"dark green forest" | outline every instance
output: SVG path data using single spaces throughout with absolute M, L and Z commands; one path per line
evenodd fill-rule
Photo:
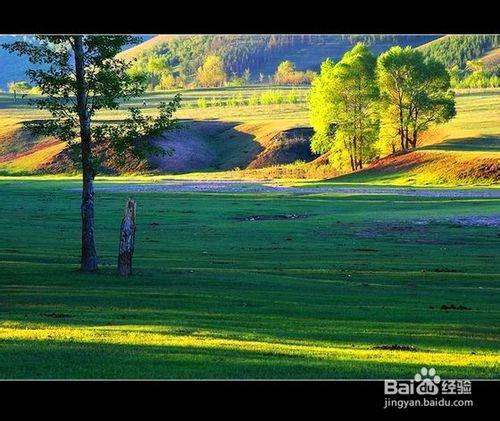
M 427 45 L 422 46 L 422 51 L 427 55 L 441 62 L 449 68 L 456 66 L 464 68 L 468 61 L 477 59 L 490 50 L 500 45 L 500 35 L 448 35 Z

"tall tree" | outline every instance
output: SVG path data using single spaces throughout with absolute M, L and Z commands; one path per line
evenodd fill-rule
M 81 166 L 83 179 L 81 213 L 82 226 L 81 239 L 81 270 L 87 272 L 98 270 L 94 228 L 94 180 L 98 164 L 102 157 L 94 157 L 94 146 L 106 144 L 105 150 L 123 157 L 126 151 L 140 158 L 150 154 L 162 154 L 166 152 L 149 142 L 148 138 L 173 128 L 175 124 L 172 115 L 181 103 L 178 95 L 168 103 L 161 103 L 156 117 L 142 115 L 137 108 L 129 108 L 130 116 L 118 124 L 97 124 L 93 122 L 96 112 L 102 109 L 119 109 L 119 100 L 125 100 L 143 93 L 143 81 L 128 74 L 129 63 L 115 57 L 121 50 L 123 46 L 138 41 L 132 36 L 96 36 L 69 35 L 65 36 L 38 36 L 38 44 L 19 41 L 2 46 L 10 52 L 25 55 L 36 68 L 27 71 L 27 75 L 35 86 L 39 86 L 42 97 L 32 101 L 38 108 L 49 111 L 51 119 L 25 122 L 25 127 L 34 134 L 51 135 L 68 143 L 74 159 Z
M 390 49 L 379 57 L 377 65 L 378 82 L 381 90 L 382 118 L 384 127 L 382 131 L 394 152 L 397 146 L 393 141 L 394 137 L 399 137 L 399 149 L 405 150 L 411 147 L 416 147 L 419 135 L 433 124 L 438 124 L 449 120 L 456 114 L 455 107 L 454 95 L 450 88 L 450 77 L 444 65 L 431 58 L 426 59 L 421 52 L 410 47 L 402 48 L 398 46 Z
M 342 167 L 348 165 L 353 171 L 362 168 L 364 163 L 369 162 L 374 156 L 374 144 L 378 131 L 378 121 L 377 110 L 378 90 L 375 73 L 376 59 L 372 52 L 364 44 L 358 43 L 335 65 L 329 59 L 322 64 L 320 75 L 314 80 L 310 96 L 311 120 L 315 133 L 311 145 L 313 151 L 318 153 L 331 152 L 330 159 L 336 161 Z

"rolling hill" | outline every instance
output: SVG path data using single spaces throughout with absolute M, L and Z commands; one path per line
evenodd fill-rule
M 417 47 L 425 54 L 443 63 L 446 67 L 450 68 L 456 66 L 464 68 L 467 61 L 484 58 L 489 65 L 498 63 L 498 58 L 494 58 L 499 54 L 496 51 L 500 45 L 500 36 L 496 35 L 446 35 Z
M 436 38 L 436 36 L 386 36 L 324 35 L 197 35 L 138 35 L 144 41 L 137 45 L 126 46 L 121 56 L 126 59 L 140 58 L 150 54 L 166 54 L 172 66 L 182 72 L 192 74 L 207 54 L 214 52 L 224 55 L 229 71 L 241 73 L 248 66 L 256 79 L 259 73 L 271 74 L 282 60 L 289 59 L 295 61 L 300 69 L 317 69 L 320 63 L 327 57 L 338 58 L 358 40 L 363 40 L 371 44 L 374 51 L 379 53 L 395 44 L 418 46 Z M 27 80 L 25 72 L 28 68 L 28 60 L 24 57 L 19 57 L 0 48 L 0 89 L 6 90 L 8 81 Z M 21 39 L 36 42 L 33 35 L 0 35 L 0 44 L 13 42 Z
M 482 57 L 481 56 L 481 60 L 483 63 L 485 68 L 487 69 L 491 69 L 495 67 L 500 65 L 500 48 L 496 48 L 490 51 Z
M 500 134 L 497 117 L 500 106 L 500 89 L 464 90 L 457 92 L 457 118 L 426 133 L 419 148 L 407 153 L 383 157 L 357 173 L 342 175 L 328 164 L 328 156 L 312 156 L 308 149 L 311 133 L 306 103 L 210 108 L 192 108 L 197 99 L 204 96 L 209 98 L 215 93 L 229 95 L 238 88 L 228 88 L 216 90 L 186 90 L 187 105 L 177 112 L 183 128 L 154 140 L 172 153 L 170 157 L 153 157 L 147 162 L 129 162 L 127 172 L 147 171 L 159 174 L 220 179 L 328 179 L 320 183 L 357 183 L 399 185 L 489 185 L 499 182 Z M 49 138 L 32 138 L 21 132 L 20 120 L 41 117 L 38 111 L 26 108 L 22 102 L 14 103 L 8 94 L 1 94 L 0 99 L 0 118 L 2 122 L 0 142 L 0 174 L 30 174 L 72 172 L 72 168 L 65 155 L 64 144 Z M 157 101 L 165 99 L 165 93 L 152 93 L 147 98 L 148 106 L 154 107 Z M 116 173 L 111 159 L 106 161 L 102 173 Z M 104 119 L 119 118 L 117 112 L 99 116 Z M 252 91 L 250 87 L 238 90 Z M 3 118 L 7 113 L 11 118 Z
M 147 58 L 152 55 L 164 57 L 170 66 L 180 75 L 188 79 L 192 77 L 207 55 L 212 54 L 220 55 L 224 62 L 227 72 L 241 74 L 245 69 L 249 68 L 253 80 L 257 79 L 260 73 L 267 75 L 273 74 L 281 61 L 292 60 L 299 70 L 318 70 L 322 61 L 329 57 L 337 60 L 357 42 L 362 41 L 370 45 L 371 49 L 378 54 L 395 45 L 409 45 L 415 47 L 440 37 L 435 35 L 159 35 L 123 52 L 120 56 L 126 59 L 135 59 L 147 66 Z
M 475 184 L 490 185 L 499 182 L 498 166 L 500 155 L 498 117 L 500 106 L 500 89 L 458 90 L 457 95 L 457 117 L 450 122 L 427 133 L 418 148 L 410 152 L 381 158 L 355 174 L 343 175 L 329 165 L 327 155 L 315 156 L 310 153 L 309 144 L 312 133 L 309 127 L 309 113 L 306 101 L 308 89 L 304 87 L 272 87 L 287 96 L 293 88 L 297 97 L 296 102 L 262 105 L 229 104 L 229 98 L 248 98 L 268 92 L 270 87 L 263 83 L 249 86 L 182 90 L 183 106 L 176 114 L 182 123 L 182 129 L 157 138 L 155 142 L 171 152 L 171 156 L 163 158 L 153 157 L 146 161 L 129 160 L 125 172 L 153 172 L 157 174 L 208 177 L 216 178 L 283 179 L 333 179 L 333 183 L 365 183 L 410 185 Z M 466 36 L 467 40 L 458 42 L 455 36 L 437 36 L 287 35 L 238 35 L 230 36 L 208 35 L 162 35 L 152 37 L 120 54 L 124 58 L 146 57 L 150 54 L 164 55 L 180 71 L 195 68 L 197 60 L 203 60 L 204 55 L 215 51 L 224 55 L 227 65 L 243 68 L 251 63 L 253 75 L 258 71 L 274 71 L 275 65 L 286 58 L 295 61 L 299 69 L 315 68 L 326 57 L 337 58 L 354 43 L 361 40 L 369 43 L 377 54 L 393 45 L 422 45 L 422 49 L 445 59 L 444 46 L 448 46 L 460 60 L 464 61 L 463 46 L 474 46 L 466 57 L 475 58 L 479 55 L 488 67 L 498 64 L 498 38 L 494 36 Z M 14 100 L 10 94 L 0 93 L 0 174 L 22 174 L 67 173 L 75 170 L 68 159 L 64 144 L 52 138 L 30 136 L 22 130 L 22 121 L 48 116 L 28 106 L 27 99 Z M 146 112 L 154 112 L 160 101 L 169 100 L 175 91 L 155 91 L 130 101 L 129 105 L 142 108 Z M 99 113 L 96 119 L 109 120 L 124 118 L 125 108 Z M 119 174 L 114 159 L 110 157 L 102 164 L 101 173 Z M 214 106 L 221 101 L 225 106 Z

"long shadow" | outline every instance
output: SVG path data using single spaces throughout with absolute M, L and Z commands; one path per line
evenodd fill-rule
M 500 136 L 493 136 L 481 135 L 483 136 L 447 140 L 443 142 L 431 145 L 421 147 L 417 150 L 455 151 L 490 152 L 500 152 Z

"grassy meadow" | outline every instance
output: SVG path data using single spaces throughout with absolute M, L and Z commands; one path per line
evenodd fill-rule
M 51 178 L 5 178 L 0 181 L 0 378 L 410 378 L 423 366 L 434 366 L 441 377 L 496 378 L 499 374 L 499 332 L 498 231 L 495 227 L 462 225 L 448 219 L 457 216 L 498 214 L 499 198 L 432 198 L 383 195 L 240 193 L 197 193 L 133 192 L 138 204 L 138 225 L 134 276 L 125 280 L 115 276 L 119 225 L 125 200 L 131 193 L 97 189 L 96 229 L 101 269 L 96 275 L 78 273 L 80 184 L 79 179 Z M 117 185 L 131 180 L 101 180 L 96 186 Z M 297 214 L 297 219 L 275 219 L 282 214 Z M 441 309 L 454 304 L 457 309 Z
M 354 183 L 399 186 L 492 186 L 498 183 L 498 160 L 500 156 L 498 113 L 500 106 L 500 89 L 482 89 L 458 90 L 456 96 L 457 116 L 450 122 L 432 129 L 421 140 L 421 146 L 405 157 L 389 158 L 369 170 L 334 178 L 342 174 L 329 166 L 300 162 L 257 169 L 246 169 L 240 165 L 242 150 L 253 150 L 267 144 L 271 137 L 286 129 L 310 125 L 306 88 L 263 86 L 231 87 L 212 89 L 192 89 L 182 91 L 182 107 L 176 114 L 182 123 L 220 123 L 232 128 L 214 136 L 206 134 L 203 139 L 204 147 L 216 152 L 219 166 L 183 173 L 181 178 L 242 179 L 258 180 L 269 179 L 279 179 L 285 182 L 296 181 L 313 185 L 319 181 L 329 184 Z M 65 145 L 49 140 L 42 142 L 32 139 L 18 131 L 22 120 L 43 118 L 44 114 L 28 106 L 26 98 L 14 102 L 11 94 L 0 94 L 0 139 L 4 149 L 17 150 L 17 154 L 0 159 L 0 173 L 4 175 L 34 174 L 44 162 L 48 162 L 62 150 Z M 170 99 L 177 91 L 153 92 L 124 104 L 120 110 L 103 112 L 98 115 L 98 120 L 105 121 L 121 120 L 125 115 L 126 106 L 133 105 L 153 114 L 160 101 Z M 285 102 L 277 104 L 249 104 L 249 98 L 257 98 L 270 91 L 279 91 Z M 230 98 L 243 98 L 243 103 L 231 105 Z M 286 102 L 292 90 L 297 101 L 293 103 Z
M 27 176 L 62 150 L 64 144 L 25 137 L 19 131 L 19 122 L 47 116 L 27 106 L 27 98 L 14 101 L 10 94 L 0 94 L 0 233 L 0 378 L 411 378 L 423 366 L 434 367 L 442 378 L 498 378 L 500 374 L 500 291 L 498 285 L 500 238 L 497 226 L 457 222 L 456 218 L 498 218 L 500 199 L 494 197 L 474 198 L 421 197 L 390 194 L 292 193 L 217 193 L 99 190 L 103 187 L 177 179 L 219 179 L 272 180 L 304 187 L 346 186 L 479 187 L 491 190 L 497 187 L 494 177 L 478 183 L 462 172 L 497 163 L 500 156 L 498 113 L 500 105 L 500 89 L 459 91 L 456 97 L 458 114 L 454 120 L 426 134 L 421 147 L 391 165 L 334 178 L 304 162 L 254 170 L 239 168 L 237 153 L 264 143 L 284 129 L 310 125 L 305 89 L 295 88 L 300 94 L 296 103 L 210 106 L 212 99 L 226 102 L 235 97 L 248 99 L 270 89 L 291 90 L 285 87 L 255 87 L 183 90 L 183 105 L 176 115 L 182 121 L 229 123 L 231 129 L 202 140 L 217 153 L 222 167 L 177 175 L 97 177 L 96 230 L 100 272 L 90 275 L 79 272 L 81 182 L 78 176 Z M 138 224 L 133 276 L 124 280 L 115 276 L 120 222 L 126 198 L 130 196 L 138 201 Z M 161 100 L 170 99 L 175 92 L 154 92 L 128 103 L 152 112 Z M 122 119 L 126 108 L 97 115 L 103 121 Z

